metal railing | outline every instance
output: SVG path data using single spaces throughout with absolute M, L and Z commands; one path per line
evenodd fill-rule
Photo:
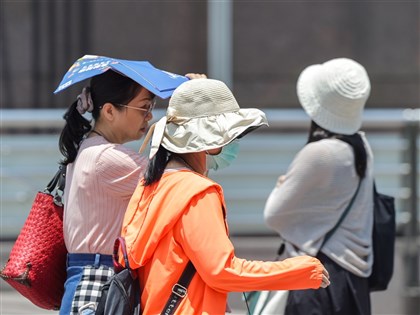
M 252 234 L 272 234 L 265 226 L 262 213 L 265 201 L 273 188 L 278 176 L 285 173 L 294 156 L 306 142 L 309 119 L 303 110 L 286 109 L 280 110 L 265 110 L 270 124 L 270 128 L 262 128 L 244 138 L 241 142 L 241 151 L 239 157 L 231 167 L 218 173 L 210 173 L 211 177 L 223 186 L 228 208 L 228 217 L 231 233 L 235 235 Z M 24 221 L 36 192 L 44 186 L 55 171 L 57 161 L 61 158 L 58 151 L 58 136 L 64 122 L 62 118 L 65 110 L 39 110 L 0 110 L 1 148 L 1 198 L 2 224 L 0 237 L 15 237 Z M 366 109 L 364 117 L 364 121 L 362 129 L 366 131 L 375 157 L 375 176 L 378 188 L 381 192 L 395 196 L 398 210 L 397 219 L 399 227 L 405 227 L 414 234 L 414 225 L 409 222 L 418 222 L 418 195 L 419 167 L 418 167 L 420 110 L 383 109 Z M 140 145 L 141 140 L 126 145 L 136 150 Z M 164 114 L 163 110 L 157 110 L 154 114 L 156 119 Z

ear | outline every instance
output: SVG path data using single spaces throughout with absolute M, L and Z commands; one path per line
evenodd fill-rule
M 115 115 L 117 110 L 111 103 L 105 103 L 102 108 L 102 110 L 101 112 L 104 119 L 108 121 L 112 121 L 115 119 Z
M 222 147 L 218 148 L 217 148 L 205 151 L 207 153 L 205 154 L 213 155 L 217 155 L 221 153 L 222 149 Z

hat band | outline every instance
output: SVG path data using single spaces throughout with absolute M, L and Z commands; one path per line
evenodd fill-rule
M 149 134 L 151 131 L 153 134 L 151 143 L 151 147 L 149 156 L 149 160 L 153 158 L 157 152 L 162 142 L 167 121 L 166 115 L 165 117 L 164 115 L 158 122 L 154 124 L 154 127 L 152 131 L 149 130 Z
M 156 123 L 152 124 L 148 131 L 142 144 L 139 150 L 139 153 L 142 154 L 146 148 L 147 145 L 152 135 L 155 128 Z

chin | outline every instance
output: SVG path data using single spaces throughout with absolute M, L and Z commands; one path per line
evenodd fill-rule
M 139 131 L 139 132 L 135 138 L 135 139 L 132 140 L 138 140 L 142 138 L 144 136 L 145 132 L 141 131 Z

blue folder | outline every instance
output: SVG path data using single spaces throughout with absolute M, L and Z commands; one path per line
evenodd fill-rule
M 103 56 L 85 55 L 73 64 L 64 76 L 58 87 L 54 92 L 55 94 L 74 84 L 105 72 L 105 71 L 112 70 L 124 75 L 135 81 L 154 94 L 163 99 L 170 97 L 175 89 L 181 84 L 189 79 L 187 77 L 176 74 L 155 68 L 153 65 L 146 61 L 136 61 L 111 58 Z

